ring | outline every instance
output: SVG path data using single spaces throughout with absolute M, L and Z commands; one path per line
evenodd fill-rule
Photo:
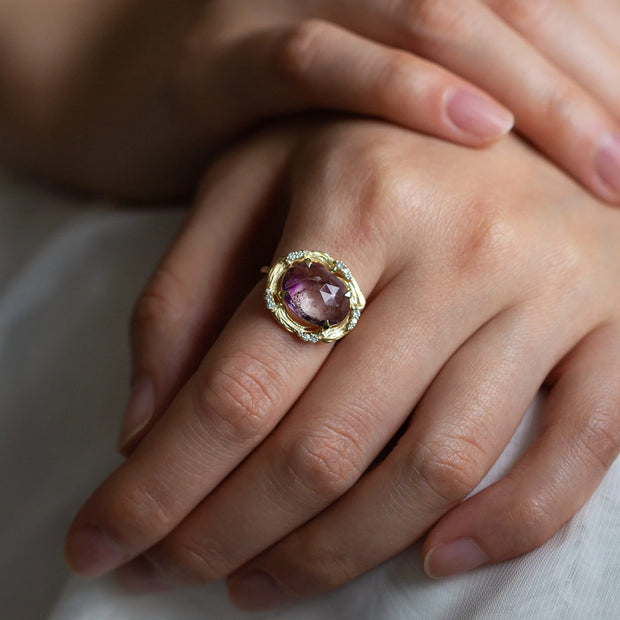
M 265 296 L 266 305 L 280 325 L 306 342 L 333 342 L 342 338 L 356 326 L 365 305 L 365 299 L 357 283 L 345 263 L 334 259 L 324 252 L 310 251 L 293 251 L 270 266 L 262 269 L 267 273 Z

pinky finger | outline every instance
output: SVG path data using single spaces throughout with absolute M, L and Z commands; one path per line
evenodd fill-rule
M 411 54 L 372 41 L 327 22 L 311 20 L 299 24 L 262 32 L 235 44 L 220 69 L 227 75 L 242 75 L 247 77 L 242 88 L 248 90 L 248 97 L 236 97 L 241 105 L 250 104 L 265 116 L 312 108 L 326 108 L 380 117 L 418 131 L 470 146 L 482 146 L 499 138 L 512 128 L 514 120 L 512 113 L 481 90 L 439 66 Z M 252 58 L 252 67 L 248 67 L 248 58 Z
M 475 495 L 452 510 L 431 530 L 424 544 L 425 571 L 435 578 L 447 577 L 486 564 L 504 561 L 531 551 L 546 542 L 580 509 L 597 487 L 620 451 L 620 383 L 616 380 L 620 373 L 620 327 L 614 326 L 599 329 L 588 336 L 558 369 L 555 382 L 543 411 L 543 427 L 540 436 L 506 477 Z

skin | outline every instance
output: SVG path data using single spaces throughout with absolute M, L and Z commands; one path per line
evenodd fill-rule
M 231 594 L 240 605 L 255 609 L 314 594 L 343 583 L 408 545 L 436 522 L 425 547 L 426 570 L 439 577 L 468 567 L 446 559 L 444 542 L 474 541 L 478 563 L 501 561 L 539 545 L 583 503 L 617 453 L 617 300 L 598 291 L 617 290 L 617 217 L 512 139 L 479 157 L 406 132 L 374 124 L 338 123 L 318 127 L 292 126 L 249 140 L 219 161 L 204 184 L 193 218 L 143 296 L 134 323 L 136 398 L 151 414 L 123 446 L 134 455 L 95 494 L 77 518 L 66 544 L 75 570 L 96 575 L 138 556 L 122 572 L 126 580 L 142 587 L 166 587 L 231 575 Z M 454 123 L 453 96 L 466 90 L 510 120 L 499 101 L 513 112 L 518 130 L 601 199 L 617 202 L 616 169 L 600 156 L 617 132 L 617 1 L 543 2 L 391 2 L 313 1 L 109 2 L 21 0 L 0 6 L 0 128 L 4 155 L 44 175 L 79 188 L 134 199 L 166 199 L 191 191 L 206 161 L 243 132 L 272 116 L 328 107 L 375 116 L 469 146 L 486 146 L 509 128 L 508 121 L 482 131 Z M 256 287 L 214 345 L 224 320 L 245 291 L 243 283 L 219 305 L 230 275 L 240 283 L 278 247 L 319 247 L 348 260 L 370 300 L 363 322 L 335 351 L 321 345 L 311 352 L 268 321 Z M 552 390 L 540 439 L 505 480 L 461 504 L 504 446 L 531 396 L 545 378 Z M 360 476 L 414 409 L 416 413 L 398 445 L 378 467 Z M 239 513 L 239 496 L 264 517 L 260 524 Z M 275 201 L 284 205 L 280 219 L 270 210 Z M 394 531 L 389 542 L 374 532 Z M 385 507 L 377 524 L 375 506 Z
M 140 370 L 174 386 L 175 398 L 127 460 L 94 492 L 74 521 L 67 540 L 67 558 L 76 572 L 94 576 L 118 567 L 125 582 L 141 590 L 174 587 L 228 577 L 232 599 L 247 610 L 271 607 L 336 588 L 407 547 L 428 531 L 424 551 L 426 571 L 438 577 L 523 554 L 548 540 L 589 498 L 620 450 L 620 213 L 597 200 L 514 137 L 479 153 L 377 122 L 338 120 L 281 125 L 246 141 L 224 156 L 206 179 L 188 225 L 166 257 L 138 305 L 134 327 L 135 342 L 149 342 L 137 359 Z M 265 252 L 277 257 L 297 248 L 321 248 L 347 262 L 369 301 L 357 328 L 336 346 L 305 344 L 281 329 L 263 308 L 263 283 L 255 284 L 212 346 L 174 347 L 172 341 L 209 342 L 227 297 L 212 292 L 231 285 L 216 280 L 221 265 L 239 265 L 230 274 L 257 274 L 264 252 L 243 242 L 261 232 Z M 499 456 L 543 382 L 549 390 L 539 436 L 513 469 L 497 483 L 465 500 Z M 368 469 L 401 428 L 403 434 L 384 459 Z M 277 197 L 284 197 L 281 217 L 269 211 Z
M 0 28 L 3 43 L 0 55 L 0 151 L 4 157 L 49 178 L 80 189 L 135 200 L 169 200 L 193 191 L 207 161 L 233 138 L 268 118 L 322 107 L 380 117 L 415 130 L 474 147 L 489 145 L 513 126 L 553 160 L 603 200 L 620 201 L 620 145 L 617 26 L 620 16 L 618 0 L 573 0 L 569 2 L 530 0 L 265 0 L 182 0 L 178 2 L 125 0 L 98 3 L 87 0 L 22 0 L 5 2 L 0 8 Z

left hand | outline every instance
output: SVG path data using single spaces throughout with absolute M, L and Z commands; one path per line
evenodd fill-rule
M 243 132 L 266 119 L 314 109 L 340 110 L 384 119 L 417 131 L 474 147 L 485 147 L 505 134 L 516 120 L 516 129 L 598 197 L 613 203 L 620 203 L 620 117 L 618 113 L 618 65 L 620 54 L 614 32 L 620 22 L 620 8 L 614 0 L 533 1 L 519 0 L 183 0 L 117 0 L 108 3 L 85 0 L 24 0 L 0 5 L 0 155 L 54 179 L 81 189 L 132 199 L 171 199 L 193 190 L 207 159 Z
M 620 213 L 598 202 L 515 138 L 480 153 L 471 151 L 375 122 L 342 121 L 317 125 L 283 125 L 236 147 L 206 179 L 195 212 L 140 302 L 134 327 L 140 349 L 137 372 L 151 381 L 150 398 L 178 394 L 125 463 L 96 490 L 76 518 L 67 539 L 67 556 L 76 571 L 95 576 L 120 566 L 123 578 L 141 587 L 162 588 L 229 577 L 233 600 L 248 608 L 266 607 L 325 591 L 351 579 L 407 547 L 432 527 L 424 548 L 426 569 L 438 577 L 523 554 L 546 541 L 589 497 L 618 453 L 620 441 Z M 337 346 L 305 344 L 276 325 L 263 306 L 264 282 L 254 287 L 211 348 L 205 345 L 217 330 L 215 316 L 242 295 L 248 280 L 275 248 L 276 257 L 295 249 L 321 249 L 347 261 L 369 301 L 357 327 Z M 538 388 L 546 379 L 551 389 L 539 438 L 504 479 L 464 501 L 501 453 Z M 284 197 L 290 208 L 279 242 L 282 218 L 269 216 L 274 197 Z M 402 436 L 376 468 L 368 469 L 401 428 Z

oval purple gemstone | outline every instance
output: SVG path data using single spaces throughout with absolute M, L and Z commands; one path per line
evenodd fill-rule
M 309 268 L 305 263 L 296 263 L 290 267 L 283 277 L 282 282 L 282 289 L 284 293 L 284 301 L 291 312 L 312 325 L 321 326 L 335 325 L 346 319 L 349 313 L 350 305 L 349 298 L 345 296 L 347 289 L 344 283 L 336 276 L 318 263 L 312 263 Z

